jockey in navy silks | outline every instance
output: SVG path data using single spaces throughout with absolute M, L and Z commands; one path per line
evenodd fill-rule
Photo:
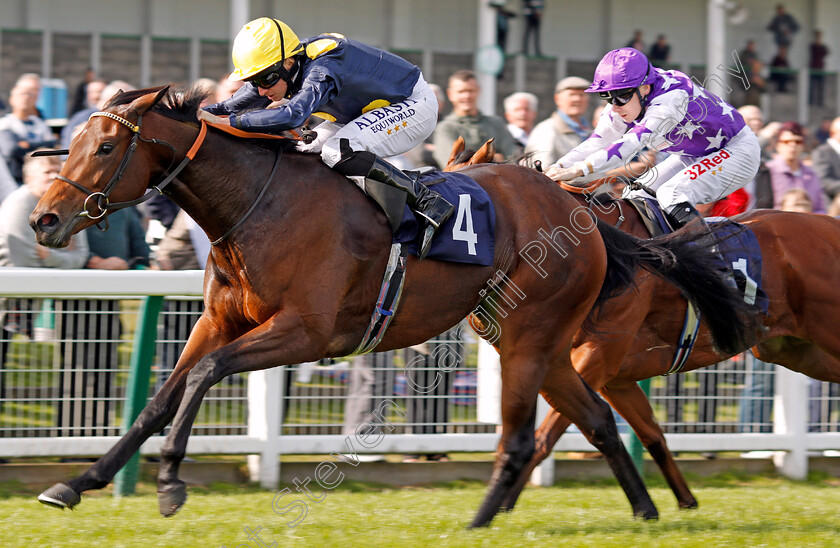
M 303 126 L 311 115 L 327 120 L 314 129 L 318 136 L 309 144 L 299 143 L 298 151 L 319 153 L 324 163 L 350 178 L 368 193 L 366 181 L 373 180 L 404 192 L 406 202 L 424 226 L 418 255 L 421 260 L 428 252 L 434 231 L 452 215 L 454 207 L 439 194 L 381 158 L 404 153 L 421 143 L 432 133 L 437 121 L 438 101 L 418 67 L 393 54 L 344 37 L 339 34 L 323 34 L 300 41 L 294 32 L 284 22 L 264 17 L 247 23 L 235 38 L 232 53 L 235 69 L 229 79 L 249 82 L 229 99 L 199 111 L 199 118 L 211 122 L 226 124 L 245 131 L 275 133 Z M 288 100 L 276 108 L 267 108 L 272 102 Z

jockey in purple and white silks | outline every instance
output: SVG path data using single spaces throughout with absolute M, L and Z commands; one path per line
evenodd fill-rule
M 545 174 L 556 181 L 571 181 L 577 179 L 587 182 L 604 177 L 606 172 L 626 165 L 644 148 L 670 153 L 669 157 L 646 172 L 638 181 L 655 192 L 657 200 L 677 229 L 695 218 L 704 222 L 694 205 L 718 200 L 746 185 L 756 174 L 760 161 L 760 148 L 757 138 L 732 106 L 676 70 L 667 71 L 653 67 L 643 53 L 631 48 L 622 48 L 608 52 L 596 68 L 592 85 L 585 91 L 595 93 L 608 102 L 593 134 L 550 167 Z

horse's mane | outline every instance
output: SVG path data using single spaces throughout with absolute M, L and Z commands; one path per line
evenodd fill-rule
M 206 98 L 208 91 L 206 87 L 193 85 L 193 86 L 169 85 L 124 92 L 111 98 L 104 108 L 108 108 L 128 104 L 145 95 L 156 93 L 165 88 L 169 88 L 166 93 L 151 111 L 178 121 L 198 124 L 197 113 L 202 101 Z M 251 144 L 276 151 L 279 146 L 287 151 L 293 151 L 296 141 L 284 139 L 280 140 L 248 139 Z

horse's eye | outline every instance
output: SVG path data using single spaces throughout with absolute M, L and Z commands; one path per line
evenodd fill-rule
M 109 143 L 103 143 L 99 148 L 97 152 L 99 154 L 103 155 L 107 155 L 111 153 L 114 149 L 114 148 L 113 144 Z

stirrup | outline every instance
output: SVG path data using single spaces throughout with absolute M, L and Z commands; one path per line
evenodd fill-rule
M 418 249 L 418 260 L 423 260 L 428 254 L 430 250 L 434 234 L 438 228 L 431 223 L 427 224 L 423 232 L 421 243 Z

